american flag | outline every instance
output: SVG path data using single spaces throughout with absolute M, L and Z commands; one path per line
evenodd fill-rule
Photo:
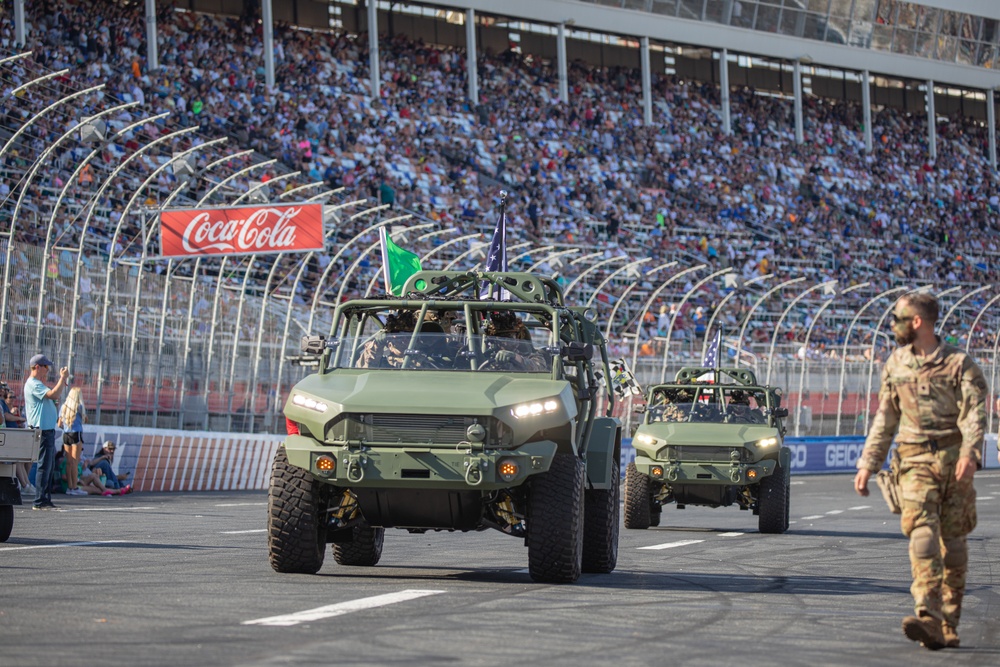
M 506 191 L 501 191 L 501 197 L 500 214 L 495 228 L 486 259 L 486 272 L 506 272 L 508 268 L 506 248 Z M 479 298 L 495 298 L 502 301 L 508 299 L 508 294 L 506 290 L 500 288 L 498 296 L 494 294 L 495 286 L 491 285 L 482 290 Z
M 721 328 L 717 330 L 714 338 L 707 348 L 703 361 L 703 367 L 715 368 L 718 367 L 721 344 Z

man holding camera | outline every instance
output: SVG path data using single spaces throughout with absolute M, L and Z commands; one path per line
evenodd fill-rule
M 29 364 L 31 371 L 30 376 L 24 385 L 24 391 L 27 426 L 41 430 L 35 485 L 37 490 L 32 510 L 48 510 L 59 509 L 52 502 L 51 496 L 55 466 L 55 431 L 58 414 L 55 401 L 68 383 L 69 372 L 67 367 L 62 367 L 59 372 L 59 380 L 51 389 L 45 384 L 52 362 L 43 354 L 37 354 L 31 358 Z

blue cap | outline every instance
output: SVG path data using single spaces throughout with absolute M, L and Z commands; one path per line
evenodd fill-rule
M 33 368 L 37 366 L 46 366 L 50 367 L 53 366 L 52 362 L 43 354 L 36 354 L 30 359 L 29 364 L 29 368 Z

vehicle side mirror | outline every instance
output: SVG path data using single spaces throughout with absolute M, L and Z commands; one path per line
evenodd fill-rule
M 772 411 L 772 415 L 777 418 L 787 418 L 789 414 L 788 408 L 783 407 L 779 407 L 781 408 L 776 408 Z
M 306 335 L 301 338 L 300 345 L 300 349 L 303 354 L 321 355 L 326 348 L 326 337 L 321 335 Z
M 643 414 L 647 412 L 647 405 L 643 404 L 633 406 L 633 412 L 636 414 Z
M 574 341 L 567 344 L 561 348 L 560 353 L 564 360 L 571 362 L 587 361 L 593 358 L 594 350 L 594 346 L 590 344 Z

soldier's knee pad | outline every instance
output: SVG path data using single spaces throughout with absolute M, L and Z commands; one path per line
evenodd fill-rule
M 967 548 L 967 540 L 963 537 L 944 540 L 945 552 L 943 563 L 948 567 L 956 567 L 966 564 L 968 559 Z
M 939 540 L 934 530 L 929 526 L 924 525 L 914 529 L 910 535 L 910 539 L 911 549 L 914 555 L 919 558 L 929 558 L 939 554 Z

